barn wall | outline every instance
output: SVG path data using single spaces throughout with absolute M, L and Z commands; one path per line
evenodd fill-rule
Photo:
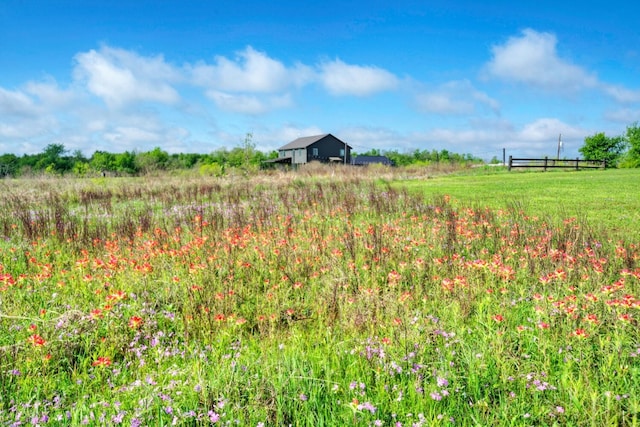
M 345 144 L 341 141 L 332 135 L 329 135 L 312 144 L 308 148 L 308 161 L 317 160 L 324 162 L 329 161 L 329 157 L 341 157 L 340 152 L 345 149 Z M 350 147 L 346 146 L 347 164 L 350 164 Z M 313 155 L 313 149 L 317 148 L 318 153 L 317 157 Z

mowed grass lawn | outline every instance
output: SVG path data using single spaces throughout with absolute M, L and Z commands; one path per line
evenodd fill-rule
M 405 186 L 411 191 L 421 192 L 427 195 L 450 195 L 453 203 L 502 209 L 518 208 L 531 215 L 558 220 L 574 217 L 599 232 L 603 232 L 612 238 L 622 238 L 632 241 L 640 240 L 640 169 L 621 169 L 617 170 L 530 172 L 482 169 L 477 171 L 435 177 L 427 180 L 410 180 L 395 184 Z

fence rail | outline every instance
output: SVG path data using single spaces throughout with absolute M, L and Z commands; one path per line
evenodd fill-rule
M 606 160 L 586 160 L 577 158 L 575 159 L 565 159 L 561 160 L 555 159 L 550 159 L 546 157 L 542 159 L 526 158 L 515 158 L 509 156 L 508 168 L 509 172 L 513 168 L 541 168 L 546 171 L 548 169 L 559 168 L 579 170 L 580 169 L 606 169 Z

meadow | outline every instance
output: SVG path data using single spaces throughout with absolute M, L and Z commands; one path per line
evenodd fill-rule
M 413 170 L 332 168 L 285 173 L 273 172 L 216 178 L 178 177 L 1 180 L 0 189 L 0 425 L 253 426 L 553 426 L 634 426 L 640 424 L 640 223 L 635 221 L 640 204 L 636 190 L 640 172 L 608 171 L 537 174 L 478 171 L 449 175 Z M 567 206 L 561 209 L 542 183 L 552 180 Z

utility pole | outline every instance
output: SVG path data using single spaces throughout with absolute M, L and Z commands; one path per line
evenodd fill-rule
M 561 132 L 559 135 L 557 151 L 557 160 L 559 160 L 560 154 L 562 147 L 562 137 Z
M 344 156 L 344 165 L 348 164 L 347 163 L 347 144 L 345 141 Z

